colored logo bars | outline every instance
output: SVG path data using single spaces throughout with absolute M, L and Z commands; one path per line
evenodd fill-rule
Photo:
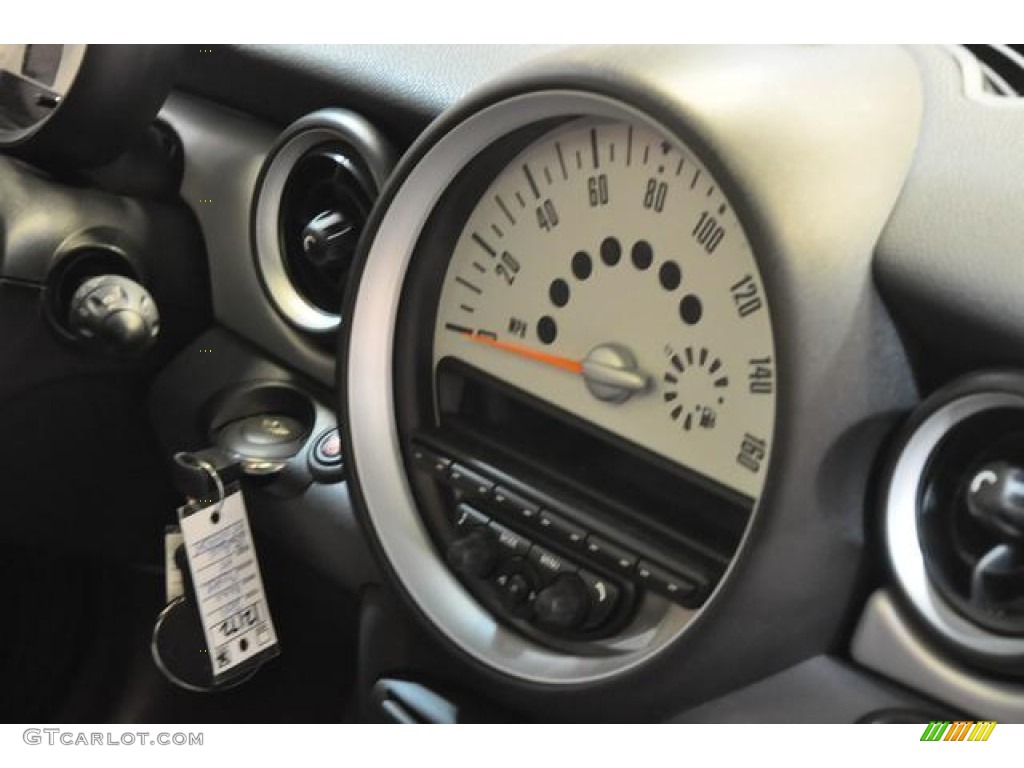
M 997 721 L 957 721 L 953 722 L 947 721 L 932 721 L 927 726 L 921 737 L 920 741 L 987 741 L 996 725 Z

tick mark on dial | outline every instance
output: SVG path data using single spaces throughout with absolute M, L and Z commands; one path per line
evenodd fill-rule
M 567 180 L 568 176 L 562 148 L 560 142 L 556 142 L 555 145 L 558 158 L 563 177 L 563 180 Z
M 478 295 L 482 294 L 482 290 L 477 286 L 471 283 L 462 277 L 457 275 L 456 282 L 460 284 L 469 289 Z
M 540 193 L 531 171 L 528 165 L 523 164 L 522 169 L 526 177 L 532 192 L 533 192 L 535 199 L 540 199 Z
M 479 233 L 475 232 L 472 235 L 472 239 L 492 257 L 496 257 L 497 254 L 494 248 L 487 243 Z
M 504 202 L 500 196 L 496 196 L 495 199 L 498 205 L 511 224 L 515 226 L 516 220 L 509 210 Z

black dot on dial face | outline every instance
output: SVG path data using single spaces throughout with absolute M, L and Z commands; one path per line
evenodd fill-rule
M 552 282 L 549 289 L 549 297 L 553 305 L 560 308 L 565 306 L 568 302 L 570 297 L 570 291 L 569 286 L 565 280 L 559 278 Z
M 588 279 L 592 272 L 592 261 L 590 256 L 584 251 L 579 251 L 572 257 L 572 269 L 573 273 L 577 279 L 582 280 Z
M 540 340 L 545 344 L 550 344 L 554 342 L 557 336 L 557 325 L 554 319 L 549 316 L 542 316 L 537 324 L 537 333 Z
M 634 244 L 631 252 L 631 256 L 634 266 L 640 270 L 645 270 L 649 268 L 653 261 L 653 252 L 650 245 L 647 241 L 641 240 Z
M 680 285 L 682 277 L 680 268 L 675 262 L 670 261 L 663 263 L 659 270 L 659 280 L 663 288 L 668 291 L 675 290 Z
M 600 250 L 601 260 L 608 266 L 614 266 L 620 261 L 622 252 L 621 246 L 618 240 L 613 237 L 608 237 L 601 243 Z
M 681 300 L 679 305 L 680 315 L 684 322 L 689 325 L 693 325 L 699 322 L 702 316 L 703 311 L 702 302 L 696 295 L 688 294 Z

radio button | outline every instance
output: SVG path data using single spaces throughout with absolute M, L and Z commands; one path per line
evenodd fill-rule
M 531 595 L 535 596 L 533 588 L 530 582 L 524 574 L 517 572 L 502 574 L 496 580 L 497 584 L 506 600 L 514 605 L 520 605 L 528 601 Z
M 499 546 L 506 553 L 513 556 L 517 555 L 524 556 L 530 551 L 531 543 L 517 533 L 494 521 L 489 522 L 489 528 L 496 534 Z
M 545 581 L 549 580 L 563 573 L 573 573 L 577 570 L 576 566 L 569 562 L 559 555 L 535 544 L 530 550 L 528 558 L 535 566 Z
M 522 496 L 501 486 L 496 486 L 493 491 L 493 504 L 495 508 L 507 514 L 512 518 L 532 525 L 536 522 L 540 513 L 539 506 Z
M 562 517 L 555 515 L 545 510 L 539 515 L 539 527 L 558 540 L 573 547 L 583 547 L 587 537 L 587 531 Z
M 591 535 L 587 537 L 586 546 L 587 552 L 596 559 L 622 572 L 631 572 L 637 561 L 637 556 L 617 545 L 595 536 Z
M 677 600 L 685 600 L 693 596 L 698 590 L 698 584 L 688 578 L 646 561 L 640 561 L 636 569 L 638 580 L 653 590 L 658 592 L 669 598 Z
M 583 629 L 595 628 L 606 622 L 616 607 L 619 597 L 619 590 L 617 586 L 608 580 L 581 568 L 577 574 L 586 586 L 590 599 L 590 608 Z
M 414 444 L 411 449 L 411 455 L 414 466 L 419 469 L 438 478 L 445 479 L 452 463 L 451 459 L 443 456 L 427 448 Z
M 455 528 L 462 530 L 467 530 L 474 527 L 487 525 L 490 520 L 487 516 L 471 505 L 463 503 L 457 507 L 455 517 Z
M 478 499 L 488 498 L 494 486 L 493 482 L 482 475 L 457 463 L 451 465 L 448 477 L 450 483 L 468 497 Z

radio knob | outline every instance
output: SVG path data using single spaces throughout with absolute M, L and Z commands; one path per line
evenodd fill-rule
M 586 617 L 590 608 L 590 600 L 586 586 L 580 578 L 574 574 L 563 574 L 555 579 L 552 583 L 539 592 L 534 603 L 535 616 L 538 623 L 554 628 L 566 630 L 578 627 Z
M 493 572 L 498 562 L 499 551 L 496 536 L 490 531 L 483 527 L 477 527 L 470 532 L 454 541 L 449 547 L 447 553 L 447 559 L 449 564 L 454 570 L 463 575 L 476 578 L 485 578 Z

